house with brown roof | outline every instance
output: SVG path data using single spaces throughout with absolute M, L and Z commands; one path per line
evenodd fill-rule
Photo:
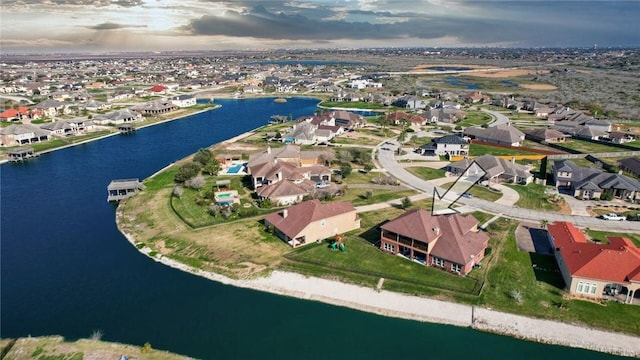
M 360 228 L 360 219 L 351 203 L 343 202 L 336 202 L 322 203 L 316 199 L 314 200 L 306 201 L 282 210 L 270 214 L 265 217 L 265 226 L 268 228 L 272 226 L 279 237 L 293 247 L 295 247 L 319 241 Z
M 320 151 L 300 151 L 300 147 L 293 145 L 286 145 L 279 148 L 273 148 L 269 147 L 264 151 L 250 155 L 247 165 L 248 172 L 251 176 L 254 189 L 284 180 L 288 180 L 293 181 L 303 179 L 307 179 L 315 181 L 331 181 L 331 171 L 328 167 L 324 166 L 325 153 Z
M 534 141 L 541 142 L 556 143 L 565 142 L 566 138 L 566 135 L 559 131 L 553 129 L 541 128 L 539 129 L 533 129 L 525 131 L 525 138 L 530 139 Z
M 527 166 L 516 163 L 513 159 L 511 161 L 491 155 L 483 155 L 471 159 L 467 158 L 451 163 L 446 167 L 447 171 L 457 176 L 469 176 L 476 175 L 478 171 L 477 166 L 469 167 L 475 162 L 485 173 L 481 180 L 485 180 L 491 182 L 498 183 L 503 182 L 527 185 L 533 181 L 533 176 Z
M 483 259 L 488 242 L 488 235 L 477 230 L 478 222 L 472 215 L 451 214 L 447 215 L 434 215 L 425 209 L 419 209 L 406 212 L 381 226 L 380 246 L 382 250 L 392 254 L 399 255 L 427 266 L 435 266 L 462 275 L 466 275 Z
M 570 294 L 587 298 L 617 300 L 626 303 L 640 304 L 640 249 L 633 244 L 628 238 L 607 236 L 608 244 L 588 242 L 583 232 L 570 223 L 566 222 L 556 222 L 547 226 L 548 232 L 548 238 L 553 248 L 554 255 L 565 283 L 566 288 Z

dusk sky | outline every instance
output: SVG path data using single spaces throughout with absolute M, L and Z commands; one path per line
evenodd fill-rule
M 232 1 L 196 0 L 169 1 L 165 0 L 2 0 L 0 7 L 0 46 L 3 53 L 23 52 L 193 50 L 293 48 L 432 47 L 482 47 L 486 46 L 533 47 L 640 46 L 640 1 L 514 1 L 384 0 Z

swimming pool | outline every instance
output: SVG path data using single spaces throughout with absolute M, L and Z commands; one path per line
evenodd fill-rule
M 240 164 L 236 164 L 231 166 L 227 169 L 227 173 L 231 174 L 235 174 L 241 171 L 242 169 L 246 164 L 247 163 L 242 163 Z

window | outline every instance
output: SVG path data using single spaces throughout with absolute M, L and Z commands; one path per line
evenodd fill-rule
M 390 252 L 394 252 L 395 254 L 395 245 L 394 245 L 387 243 L 383 243 L 383 248 L 384 250 Z
M 577 286 L 576 288 L 576 292 L 578 293 L 585 294 L 590 294 L 595 295 L 596 293 L 597 288 L 597 284 L 584 282 L 580 281 Z
M 434 256 L 432 258 L 432 265 L 442 267 L 444 267 L 446 262 L 445 260 Z
M 458 273 L 460 273 L 462 268 L 460 264 L 452 263 L 451 268 L 452 271 Z

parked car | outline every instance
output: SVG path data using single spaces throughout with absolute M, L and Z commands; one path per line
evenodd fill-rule
M 473 196 L 472 194 L 468 192 L 464 192 L 462 195 L 462 197 L 468 198 L 472 198 Z
M 601 216 L 602 219 L 616 221 L 621 221 L 626 219 L 626 216 L 617 214 L 615 213 L 609 213 Z

